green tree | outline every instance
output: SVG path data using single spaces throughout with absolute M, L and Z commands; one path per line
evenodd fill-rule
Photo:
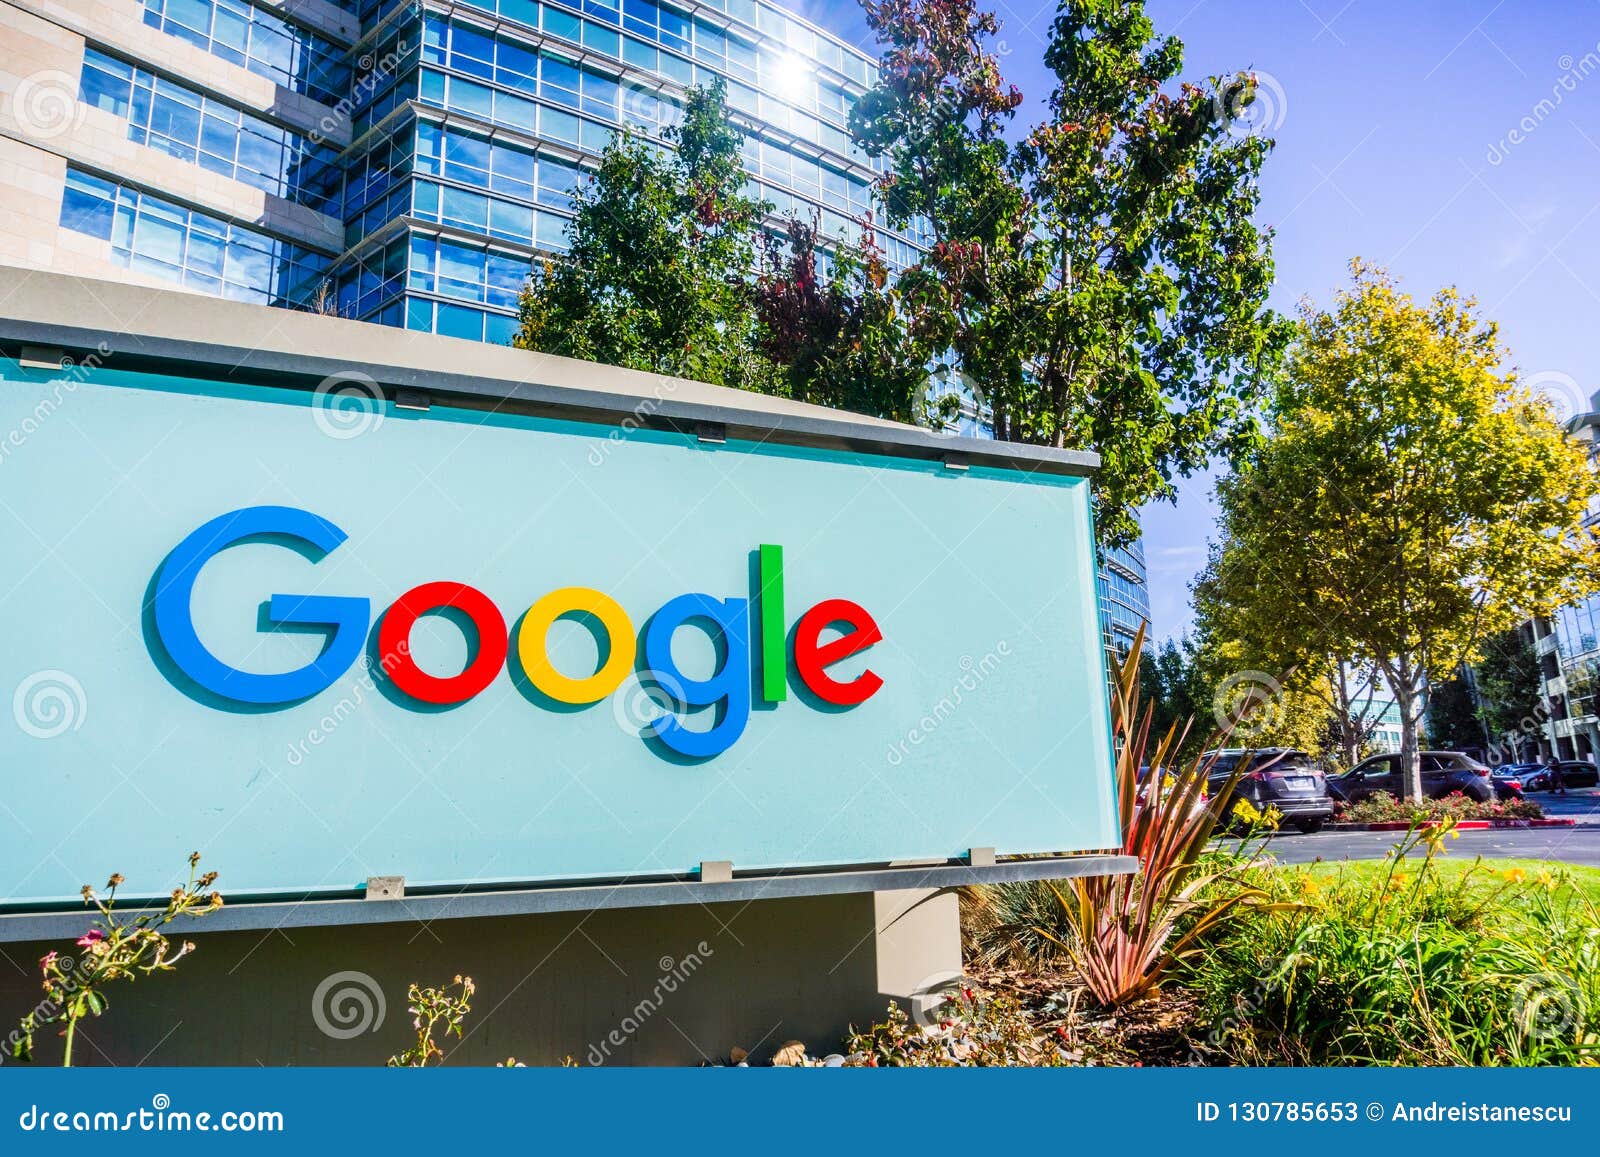
M 1498 741 L 1508 741 L 1510 759 L 1521 758 L 1523 748 L 1549 715 L 1543 697 L 1542 676 L 1538 656 L 1525 628 L 1520 627 L 1494 635 L 1486 643 L 1477 669 L 1484 721 Z
M 742 388 L 772 387 L 772 368 L 758 351 L 750 276 L 756 260 L 756 228 L 770 206 L 745 196 L 740 154 L 744 137 L 729 117 L 720 79 L 707 88 L 689 89 L 681 123 L 667 132 L 672 152 L 625 132 L 615 135 L 602 155 L 597 172 L 575 196 L 567 257 L 537 266 L 522 295 L 518 347 Z
M 1172 477 L 1202 467 L 1217 449 L 1240 450 L 1256 437 L 1253 410 L 1287 339 L 1288 326 L 1265 306 L 1272 279 L 1269 232 L 1255 225 L 1259 172 L 1273 142 L 1237 130 L 1236 118 L 1256 97 L 1250 74 L 1172 89 L 1183 64 L 1180 41 L 1157 36 L 1140 0 L 1063 0 L 1045 57 L 1056 81 L 1046 121 L 1012 144 L 1005 131 L 1023 97 L 1003 80 L 989 44 L 999 25 L 970 0 L 863 0 L 869 22 L 884 45 L 879 82 L 853 109 L 851 126 L 864 150 L 888 163 L 879 187 L 888 221 L 898 228 L 925 230 L 932 248 L 901 277 L 901 292 L 921 316 L 920 327 L 953 352 L 965 380 L 987 405 L 1000 439 L 1100 452 L 1103 464 L 1095 479 L 1097 526 L 1108 543 L 1137 535 L 1136 506 L 1173 495 Z
M 1204 742 L 1212 729 L 1210 693 L 1197 666 L 1194 643 L 1186 636 L 1181 642 L 1169 639 L 1160 644 L 1147 644 L 1141 652 L 1139 670 L 1141 697 L 1151 710 L 1151 730 L 1155 737 L 1163 736 L 1175 725 L 1181 735 L 1185 729 L 1201 733 L 1200 742 Z M 1186 739 L 1183 752 L 1193 744 Z
M 1447 749 L 1475 748 L 1483 746 L 1486 736 L 1468 680 L 1460 675 L 1443 680 L 1429 688 L 1427 711 L 1427 733 L 1429 742 L 1433 747 Z
M 1380 270 L 1353 261 L 1354 284 L 1325 312 L 1307 302 L 1284 380 L 1269 409 L 1273 435 L 1219 484 L 1222 541 L 1199 585 L 1202 599 L 1227 608 L 1258 637 L 1274 632 L 1326 653 L 1360 656 L 1382 672 L 1400 714 L 1407 795 L 1420 796 L 1418 738 L 1430 673 L 1449 673 L 1479 658 L 1483 638 L 1600 588 L 1600 545 L 1583 518 L 1598 481 L 1583 451 L 1556 423 L 1545 400 L 1499 369 L 1506 357 L 1495 328 L 1452 288 L 1439 291 L 1427 304 L 1417 305 Z

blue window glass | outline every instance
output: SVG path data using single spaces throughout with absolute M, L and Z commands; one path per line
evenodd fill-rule
M 462 23 L 453 23 L 451 27 L 450 54 L 449 64 L 458 70 L 487 79 L 493 79 L 496 41 L 494 37 Z
M 543 30 L 547 33 L 575 44 L 581 42 L 581 22 L 578 17 L 547 5 L 543 9 Z
M 589 21 L 584 21 L 582 28 L 582 42 L 584 46 L 613 58 L 620 54 L 620 34 L 613 29 L 607 28 Z
M 534 0 L 500 0 L 499 12 L 502 17 L 519 22 L 530 28 L 539 28 L 539 4 Z
M 79 98 L 127 117 L 128 139 L 201 166 L 214 173 L 244 182 L 261 190 L 326 211 L 339 192 L 339 176 L 334 149 L 312 144 L 308 138 L 92 49 L 86 49 Z M 108 78 L 115 78 L 115 84 L 131 91 L 125 100 L 108 89 Z
M 492 313 L 485 315 L 485 324 L 484 341 L 491 344 L 510 345 L 520 327 L 519 320 L 515 317 Z
M 437 319 L 435 332 L 444 336 L 456 337 L 476 341 L 482 341 L 483 319 L 483 311 L 445 303 L 439 303 L 437 309 Z
M 292 304 L 310 297 L 327 273 L 329 258 L 292 244 L 179 206 L 131 187 L 101 180 L 68 167 L 60 226 L 111 242 L 112 258 L 125 266 L 193 287 L 243 300 L 274 304 Z
M 116 186 L 109 182 L 78 172 L 69 170 L 64 192 L 60 223 L 61 227 L 104 240 L 111 240 L 113 212 L 116 202 Z
M 601 117 L 612 122 L 617 122 L 620 86 L 615 79 L 592 72 L 584 71 L 581 78 L 581 89 L 582 111 L 589 115 Z
M 440 198 L 440 188 L 431 182 L 418 180 L 414 185 L 413 212 L 417 215 L 435 221 L 439 220 Z
M 493 120 L 493 91 L 488 87 L 456 77 L 451 79 L 449 89 L 449 102 L 452 107 L 479 117 L 484 120 Z
M 133 73 L 131 66 L 90 49 L 86 51 L 80 83 L 79 99 L 96 108 L 124 117 L 128 115 Z
M 495 78 L 498 83 L 537 96 L 538 72 L 538 54 L 531 49 L 506 41 L 501 41 L 498 46 L 496 61 Z
M 442 194 L 440 214 L 442 222 L 460 227 L 482 231 L 488 227 L 488 198 L 481 194 L 454 188 L 444 188 Z
M 422 101 L 442 107 L 446 104 L 446 79 L 444 75 L 424 68 L 421 72 L 419 93 Z
M 652 46 L 630 37 L 624 37 L 622 43 L 622 58 L 625 63 L 654 72 L 657 67 L 658 50 Z
M 145 0 L 144 23 L 190 42 L 222 59 L 238 64 L 285 87 L 327 104 L 336 104 L 350 93 L 350 74 L 342 49 L 329 40 L 274 13 L 239 0 Z
M 408 329 L 432 332 L 433 328 L 433 303 L 425 299 L 414 297 L 408 297 L 406 304 L 405 324 Z
M 551 213 L 540 212 L 537 217 L 536 230 L 536 241 L 539 247 L 557 251 L 565 251 L 569 246 L 566 234 L 566 220 Z
M 559 110 L 546 107 L 540 109 L 539 128 L 541 134 L 556 140 L 574 144 L 578 144 L 578 134 L 579 118 L 572 114 Z
M 579 108 L 580 69 L 569 62 L 547 55 L 541 58 L 541 94 L 546 99 L 574 109 Z
M 497 199 L 491 201 L 489 231 L 494 236 L 524 244 L 532 244 L 534 236 L 534 210 L 526 206 Z
M 505 93 L 498 93 L 495 99 L 495 119 L 502 123 L 524 130 L 531 134 L 536 134 L 539 112 L 539 107 L 534 101 Z

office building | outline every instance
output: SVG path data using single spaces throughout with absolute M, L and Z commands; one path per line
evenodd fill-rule
M 875 165 L 851 145 L 849 108 L 877 79 L 873 59 L 801 18 L 758 0 L 343 0 L 0 0 L 0 170 L 8 174 L 0 223 L 0 262 L 327 312 L 366 321 L 493 343 L 507 343 L 517 328 L 517 297 L 534 261 L 561 254 L 574 190 L 618 128 L 663 142 L 689 87 L 723 80 L 733 115 L 747 136 L 744 159 L 754 193 L 775 205 L 774 226 L 786 215 L 818 216 L 824 235 L 857 239 L 867 227 Z M 1109 645 L 1124 649 L 1149 608 L 1138 546 L 1108 554 L 1101 569 L 1101 605 Z M 894 269 L 912 261 L 927 238 L 879 225 L 875 237 Z M 982 433 L 975 411 L 963 421 L 963 432 Z

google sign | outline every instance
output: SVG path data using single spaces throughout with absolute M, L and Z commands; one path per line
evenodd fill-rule
M 759 666 L 761 699 L 771 704 L 787 698 L 787 633 L 781 545 L 760 545 L 749 598 L 687 593 L 671 598 L 650 617 L 640 637 L 626 611 L 609 595 L 587 587 L 565 587 L 547 593 L 529 605 L 514 636 L 517 660 L 530 685 L 559 705 L 587 705 L 609 697 L 634 671 L 669 690 L 685 714 L 694 709 L 714 709 L 709 730 L 692 730 L 675 711 L 650 722 L 650 736 L 680 756 L 701 759 L 721 754 L 742 736 L 752 708 L 752 669 Z M 157 636 L 176 667 L 198 686 L 223 699 L 259 706 L 281 706 L 306 700 L 333 685 L 362 654 L 372 621 L 372 601 L 358 596 L 273 593 L 266 614 L 274 625 L 328 628 L 329 639 L 316 659 L 295 670 L 270 675 L 243 671 L 216 657 L 199 638 L 190 608 L 194 587 L 204 565 L 221 551 L 247 540 L 267 540 L 321 558 L 347 540 L 344 530 L 311 512 L 287 506 L 254 506 L 231 511 L 207 522 L 183 539 L 162 564 L 155 582 L 154 617 Z M 513 641 L 501 611 L 483 592 L 461 582 L 437 581 L 421 584 L 399 596 L 382 614 L 377 638 L 380 664 L 397 690 L 422 704 L 449 705 L 472 699 L 492 683 L 505 665 Z M 830 597 L 802 613 L 794 629 L 793 664 L 798 681 L 816 698 L 835 707 L 859 705 L 878 691 L 884 681 L 869 669 L 846 681 L 829 675 L 829 667 L 882 641 L 881 631 L 867 610 L 850 600 Z M 476 637 L 476 651 L 461 671 L 447 676 L 424 671 L 410 655 L 410 634 L 420 616 L 447 611 L 466 620 Z M 548 657 L 547 636 L 558 619 L 583 619 L 595 635 L 601 655 L 596 671 L 574 675 L 558 670 Z M 716 671 L 702 680 L 685 677 L 671 655 L 674 636 L 688 625 L 705 629 L 721 647 Z M 756 604 L 757 635 L 752 646 L 751 604 Z

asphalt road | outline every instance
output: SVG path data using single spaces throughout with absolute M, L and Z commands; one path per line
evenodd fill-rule
M 1565 796 L 1540 791 L 1528 797 L 1543 808 L 1547 816 L 1575 819 L 1573 828 L 1466 830 L 1446 844 L 1451 858 L 1522 858 L 1552 860 L 1600 868 L 1600 787 L 1571 790 Z M 1290 830 L 1271 838 L 1266 850 L 1274 859 L 1286 863 L 1371 859 L 1379 859 L 1404 836 L 1402 832 L 1348 832 L 1326 831 L 1309 836 Z

